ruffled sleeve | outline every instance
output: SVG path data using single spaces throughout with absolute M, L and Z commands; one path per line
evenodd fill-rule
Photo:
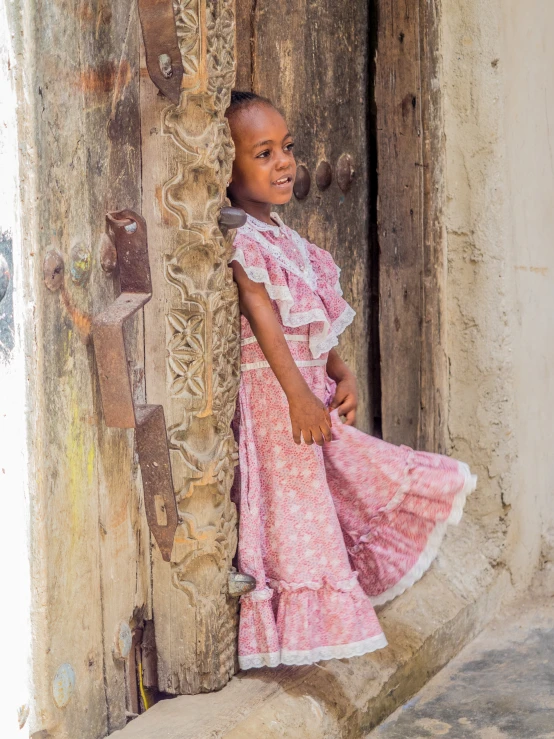
M 239 230 L 235 239 L 233 253 L 230 260 L 240 263 L 250 280 L 257 283 L 263 283 L 271 300 L 275 302 L 275 307 L 284 327 L 297 328 L 306 326 L 312 356 L 317 359 L 338 344 L 338 337 L 353 320 L 355 313 L 342 297 L 338 282 L 340 272 L 329 253 L 307 242 L 302 242 L 311 266 L 303 275 L 298 265 L 287 265 L 287 259 L 280 255 L 278 245 L 269 243 L 267 249 L 250 233 Z

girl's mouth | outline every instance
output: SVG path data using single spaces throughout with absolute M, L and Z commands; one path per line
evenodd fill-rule
M 285 175 L 272 182 L 272 185 L 280 188 L 284 188 L 289 186 L 292 182 L 292 176 L 290 175 Z

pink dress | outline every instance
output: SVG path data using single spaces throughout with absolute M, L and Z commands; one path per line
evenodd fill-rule
M 241 381 L 236 419 L 240 464 L 233 493 L 239 509 L 239 570 L 256 578 L 256 590 L 240 599 L 239 662 L 241 669 L 266 666 L 310 664 L 324 659 L 353 657 L 381 648 L 387 644 L 373 607 L 399 595 L 421 577 L 434 559 L 448 524 L 459 522 L 466 497 L 475 488 L 476 480 L 465 464 L 447 457 L 389 444 L 343 424 L 334 412 L 331 442 L 322 447 L 294 444 L 286 398 L 243 315 L 241 327 Z M 355 313 L 340 295 L 339 270 L 329 253 L 307 242 L 272 213 L 276 227 L 250 218 L 237 234 L 232 259 L 242 265 L 251 280 L 265 285 L 293 356 L 314 394 L 329 404 L 335 387 L 326 373 L 326 357 L 341 333 L 351 322 Z

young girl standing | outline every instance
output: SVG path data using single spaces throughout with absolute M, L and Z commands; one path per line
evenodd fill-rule
M 231 202 L 247 212 L 247 223 L 237 231 L 231 263 L 239 291 L 241 315 L 241 381 L 236 422 L 239 439 L 240 470 L 234 492 L 239 509 L 239 568 L 257 579 L 256 590 L 242 597 L 239 636 L 239 662 L 242 669 L 282 664 L 306 665 L 323 659 L 353 657 L 381 648 L 387 644 L 372 606 L 396 597 L 423 575 L 436 555 L 447 525 L 459 522 L 466 497 L 477 483 L 465 464 L 444 456 L 397 447 L 354 429 L 356 409 L 356 379 L 335 349 L 339 336 L 352 321 L 355 313 L 342 298 L 338 269 L 329 253 L 306 241 L 285 225 L 272 208 L 290 201 L 296 170 L 293 139 L 280 112 L 267 100 L 250 93 L 233 92 L 227 115 L 236 151 L 229 191 Z

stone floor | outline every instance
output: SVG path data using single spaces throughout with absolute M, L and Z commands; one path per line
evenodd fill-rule
M 425 739 L 438 736 L 450 739 L 554 739 L 554 598 L 532 597 L 522 601 L 498 618 L 456 657 L 415 696 L 369 734 L 365 739 Z

